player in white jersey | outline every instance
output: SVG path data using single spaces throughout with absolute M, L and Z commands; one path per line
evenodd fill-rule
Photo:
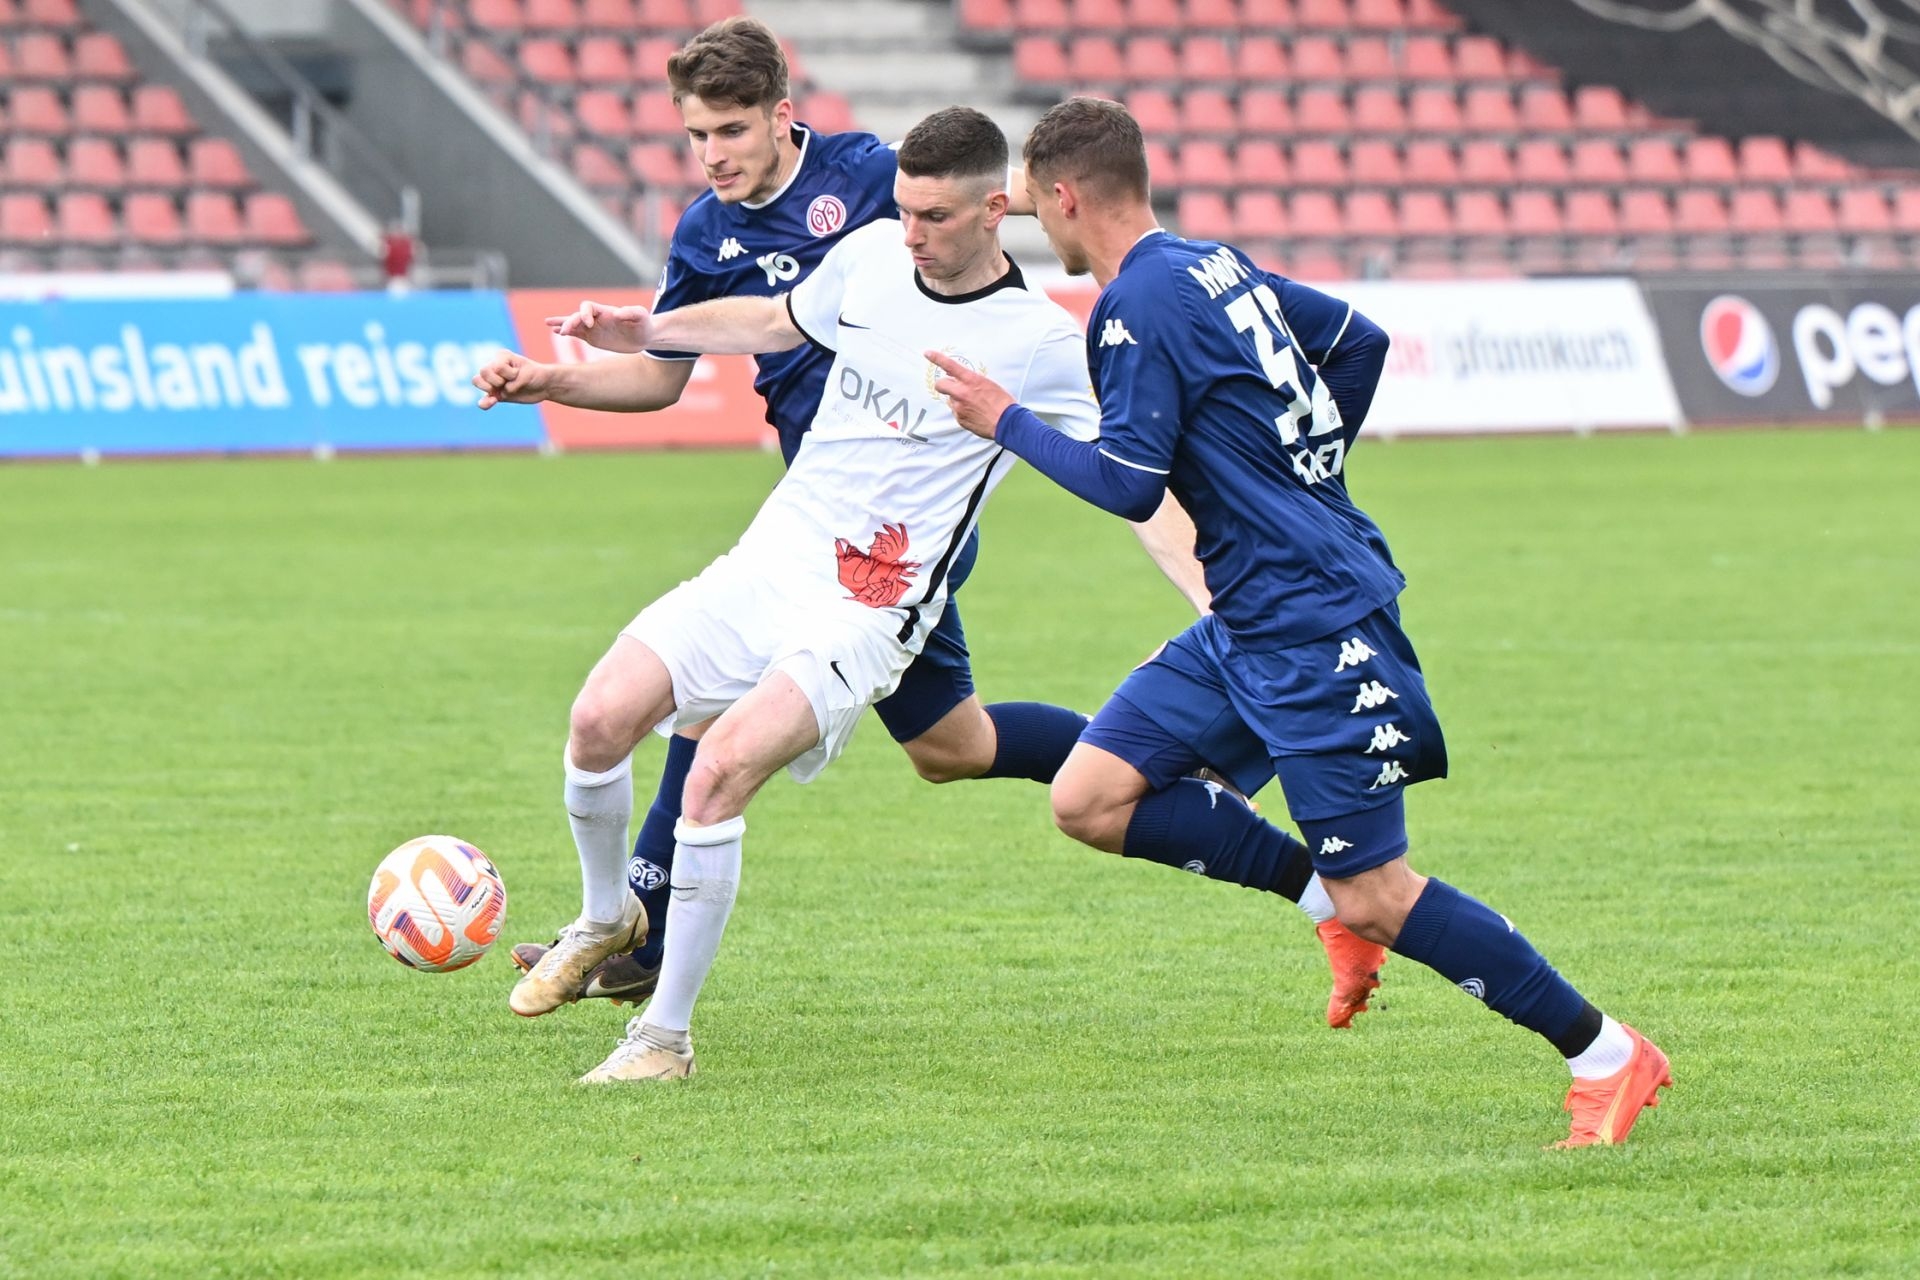
M 919 124 L 901 146 L 896 195 L 904 223 L 879 223 L 848 236 L 789 296 L 725 298 L 648 318 L 647 344 L 684 351 L 760 353 L 813 342 L 836 351 L 820 413 L 793 463 L 736 547 L 640 613 L 595 668 L 573 707 L 567 751 L 566 804 L 582 863 L 585 911 L 514 988 L 509 1003 L 522 1016 L 538 1016 L 574 999 L 588 970 L 643 935 L 648 922 L 626 886 L 625 789 L 631 751 L 645 732 L 717 718 L 697 749 L 678 829 L 662 971 L 651 1005 L 586 1082 L 679 1078 L 692 1072 L 690 1016 L 735 899 L 747 802 L 782 767 L 806 782 L 840 753 L 863 710 L 891 690 L 941 614 L 951 562 L 1013 458 L 959 426 L 930 385 L 937 372 L 920 353 L 931 346 L 1005 381 L 1056 430 L 1088 440 L 1099 424 L 1077 326 L 1061 308 L 1026 286 L 998 245 L 1007 154 L 1004 136 L 979 112 L 953 107 Z

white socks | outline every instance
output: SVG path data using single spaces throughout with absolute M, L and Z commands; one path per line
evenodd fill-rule
M 1311 878 L 1302 891 L 1298 906 L 1316 925 L 1335 918 L 1337 912 L 1317 872 Z
M 1578 1079 L 1597 1079 L 1612 1075 L 1627 1065 L 1633 1050 L 1633 1039 L 1615 1020 L 1604 1015 L 1602 1029 L 1592 1044 L 1581 1053 L 1567 1060 L 1572 1075 Z
M 735 899 L 741 870 L 744 817 L 737 817 L 706 827 L 690 826 L 683 818 L 675 828 L 676 845 L 659 982 L 643 1020 L 643 1027 L 684 1032 L 689 1028 L 692 1009 L 713 962 Z
M 630 756 L 602 774 L 579 769 L 565 756 L 565 803 L 581 863 L 584 918 L 607 925 L 622 920 L 630 893 L 625 872 L 629 855 L 628 829 L 633 806 Z

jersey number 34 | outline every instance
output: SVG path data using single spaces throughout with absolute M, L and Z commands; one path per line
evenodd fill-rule
M 1331 440 L 1320 439 L 1340 431 L 1343 422 L 1324 385 L 1316 377 L 1310 392 L 1304 392 L 1291 333 L 1282 315 L 1276 295 L 1269 285 L 1262 283 L 1231 301 L 1225 311 L 1238 330 L 1251 335 L 1263 372 L 1286 406 L 1286 411 L 1274 419 L 1281 443 L 1298 477 L 1308 485 L 1339 475 L 1344 462 L 1346 441 L 1337 435 Z M 1303 423 L 1307 429 L 1302 443 Z

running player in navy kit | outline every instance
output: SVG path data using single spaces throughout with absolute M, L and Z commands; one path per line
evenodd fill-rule
M 1276 775 L 1340 920 L 1361 938 L 1423 963 L 1560 1050 L 1572 1070 L 1570 1146 L 1619 1143 L 1671 1079 L 1665 1054 L 1637 1032 L 1606 1017 L 1560 976 L 1503 915 L 1408 866 L 1403 788 L 1447 773 L 1446 746 L 1395 602 L 1405 583 L 1379 530 L 1346 493 L 1344 466 L 1383 369 L 1387 335 L 1346 304 L 1258 268 L 1234 247 L 1173 237 L 1155 225 L 1142 136 L 1134 119 L 1116 103 L 1078 97 L 1053 108 L 1037 123 L 1025 147 L 1026 182 L 1052 246 L 1070 273 L 1092 273 L 1102 289 L 1087 330 L 1089 363 L 1103 412 L 1100 439 L 1083 443 L 1058 436 L 989 380 L 931 351 L 961 425 L 1001 444 L 1080 497 L 1128 519 L 1154 510 L 1170 491 L 1193 517 L 1214 609 L 1128 678 L 1097 715 L 1052 784 L 1055 817 L 1065 832 L 1097 848 L 1127 853 L 1191 822 L 1207 802 L 1183 776 L 1199 760 L 1223 767 L 1245 791 Z

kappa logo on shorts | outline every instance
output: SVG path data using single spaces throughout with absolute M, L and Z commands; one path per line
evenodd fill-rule
M 1368 681 L 1361 684 L 1358 689 L 1355 703 L 1350 714 L 1358 714 L 1361 710 L 1379 707 L 1389 700 L 1396 700 L 1399 695 L 1394 691 L 1378 681 Z
M 1486 997 L 1486 990 L 1484 982 L 1476 977 L 1462 980 L 1457 985 L 1466 993 L 1476 999 L 1484 1002 Z
M 1379 751 L 1388 750 L 1413 740 L 1399 730 L 1397 724 L 1392 721 L 1373 727 L 1371 744 L 1366 749 L 1367 755 Z
M 1404 782 L 1409 776 L 1399 761 L 1388 760 L 1383 764 L 1380 774 L 1370 786 L 1369 790 Z
M 1205 862 L 1196 859 L 1187 862 L 1183 864 L 1182 869 L 1196 874 L 1205 875 L 1207 870 Z
M 1344 851 L 1353 847 L 1350 842 L 1335 836 L 1325 838 L 1318 852 L 1319 856 L 1323 857 Z
M 651 861 L 642 857 L 634 856 L 629 861 L 627 872 L 628 883 L 635 892 L 648 892 L 656 889 L 668 880 L 666 871 Z
M 1336 674 L 1349 668 L 1357 666 L 1375 656 L 1376 652 L 1369 647 L 1360 637 L 1354 637 L 1341 643 L 1336 668 Z
M 921 563 L 903 559 L 910 545 L 905 525 L 885 524 L 873 538 L 870 548 L 864 551 L 844 538 L 835 538 L 839 582 L 851 593 L 849 598 L 873 608 L 891 607 L 899 604 Z

